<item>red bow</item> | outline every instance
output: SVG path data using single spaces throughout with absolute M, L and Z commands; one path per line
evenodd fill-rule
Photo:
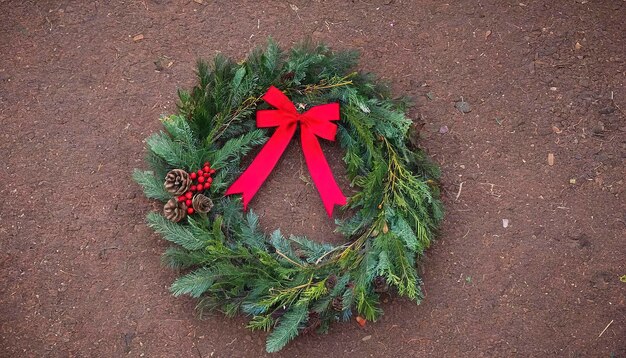
M 301 142 L 304 156 L 312 178 L 319 192 L 329 217 L 332 216 L 333 209 L 335 204 L 346 205 L 346 198 L 336 183 L 316 136 L 329 140 L 334 141 L 337 128 L 336 124 L 330 121 L 340 120 L 339 103 L 333 103 L 316 106 L 301 115 L 288 97 L 272 85 L 262 98 L 277 110 L 257 110 L 257 128 L 278 127 L 274 133 L 245 172 L 227 189 L 226 195 L 242 193 L 244 208 L 245 208 L 274 168 L 293 136 L 299 122 L 301 130 Z

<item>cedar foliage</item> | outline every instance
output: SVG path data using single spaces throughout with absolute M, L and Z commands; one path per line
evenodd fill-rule
M 163 263 L 184 273 L 170 287 L 175 296 L 186 294 L 199 299 L 198 310 L 219 309 L 229 316 L 242 312 L 250 316 L 249 329 L 269 331 L 266 350 L 275 353 L 306 329 L 309 315 L 319 315 L 319 331 L 326 331 L 332 322 L 349 319 L 355 312 L 373 322 L 380 316 L 379 293 L 374 291 L 373 280 L 380 276 L 399 294 L 419 303 L 422 297 L 416 262 L 430 244 L 443 214 L 436 182 L 440 172 L 421 151 L 408 145 L 408 131 L 412 121 L 405 116 L 406 100 L 390 98 L 386 88 L 375 82 L 372 76 L 354 71 L 358 57 L 355 52 L 334 52 L 325 46 L 305 42 L 288 51 L 282 51 L 271 39 L 266 48 L 253 51 L 246 60 L 238 63 L 219 55 L 210 64 L 200 61 L 197 67 L 198 84 L 189 91 L 179 90 L 178 114 L 163 118 L 164 131 L 151 136 L 146 140 L 149 171 L 135 170 L 133 177 L 142 186 L 147 197 L 165 202 L 171 197 L 162 186 L 164 174 L 174 168 L 193 170 L 208 160 L 217 171 L 209 193 L 216 207 L 208 214 L 195 215 L 178 223 L 169 222 L 159 213 L 148 214 L 148 225 L 174 245 L 163 254 Z M 338 142 L 345 151 L 344 159 L 351 184 L 358 192 L 350 198 L 346 207 L 356 214 L 344 221 L 337 221 L 337 230 L 346 236 L 345 244 L 338 246 L 318 243 L 302 237 L 284 237 L 278 230 L 268 235 L 259 229 L 257 216 L 251 211 L 245 214 L 239 197 L 223 197 L 224 190 L 243 172 L 239 162 L 250 150 L 263 144 L 271 134 L 270 130 L 255 128 L 255 110 L 266 107 L 260 98 L 272 84 L 285 92 L 294 103 L 304 103 L 310 106 L 339 101 L 341 108 L 341 119 L 338 123 Z M 332 276 L 333 288 L 325 283 Z

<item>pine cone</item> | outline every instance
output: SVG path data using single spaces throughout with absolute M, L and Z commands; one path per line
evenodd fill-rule
M 179 202 L 176 198 L 172 198 L 165 204 L 164 209 L 164 216 L 169 220 L 174 222 L 178 222 L 186 216 L 186 210 L 187 210 L 186 206 L 183 202 Z
M 210 211 L 213 207 L 213 203 L 211 199 L 202 194 L 197 194 L 193 197 L 192 202 L 192 206 L 195 211 L 199 213 L 206 213 Z
M 174 169 L 167 173 L 164 185 L 166 190 L 170 193 L 174 195 L 178 196 L 182 195 L 189 190 L 192 181 L 190 178 L 188 173 L 183 170 L 179 169 Z
M 307 323 L 307 324 L 302 330 L 302 334 L 307 334 L 312 332 L 320 326 L 322 322 L 319 313 L 315 312 L 309 312 Z
M 334 298 L 333 299 L 331 303 L 331 307 L 336 311 L 340 312 L 343 311 L 343 298 L 339 296 Z
M 295 73 L 293 72 L 289 72 L 282 75 L 281 76 L 281 82 L 283 82 L 291 80 L 295 77 Z
M 281 317 L 285 314 L 286 310 L 287 309 L 281 308 L 279 308 L 277 309 L 271 313 L 271 317 L 274 319 L 277 319 Z
M 373 284 L 374 288 L 374 292 L 379 293 L 383 293 L 388 291 L 389 287 L 389 286 L 386 280 L 383 276 L 378 276 L 374 279 Z
M 333 274 L 326 279 L 325 284 L 325 285 L 328 290 L 332 290 L 335 286 L 337 282 L 337 276 Z

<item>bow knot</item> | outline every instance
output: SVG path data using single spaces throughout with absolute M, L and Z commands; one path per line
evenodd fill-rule
M 339 103 L 332 103 L 315 106 L 303 113 L 299 113 L 288 97 L 272 85 L 262 98 L 269 104 L 276 108 L 275 110 L 258 110 L 256 119 L 258 128 L 278 127 L 247 170 L 227 189 L 226 195 L 238 193 L 243 193 L 243 203 L 245 208 L 275 166 L 294 134 L 299 122 L 301 129 L 301 139 L 304 156 L 312 178 L 320 194 L 328 215 L 331 216 L 335 204 L 346 205 L 346 199 L 335 181 L 319 144 L 317 136 L 334 142 L 338 125 L 332 122 L 340 119 Z

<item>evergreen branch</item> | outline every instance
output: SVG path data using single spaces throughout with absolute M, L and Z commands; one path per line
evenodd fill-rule
M 282 235 L 279 229 L 276 229 L 270 236 L 270 241 L 275 249 L 276 254 L 277 254 L 292 264 L 299 267 L 304 268 L 304 265 L 302 265 L 302 262 L 295 253 L 289 243 Z
M 249 329 L 254 330 L 260 330 L 269 331 L 274 324 L 274 320 L 272 319 L 271 315 L 264 315 L 260 316 L 254 316 L 250 321 L 247 326 Z
M 189 157 L 187 152 L 184 147 L 177 144 L 169 137 L 165 133 L 161 132 L 162 133 L 154 134 L 146 139 L 146 143 L 149 149 L 156 155 L 164 160 L 173 167 L 182 168 L 186 168 L 189 162 L 193 162 L 193 159 Z
M 207 259 L 205 254 L 200 251 L 191 251 L 176 247 L 169 247 L 163 255 L 161 259 L 163 264 L 173 269 L 185 269 L 196 266 L 199 266 L 206 262 Z
M 163 235 L 166 240 L 177 244 L 189 250 L 195 250 L 203 248 L 205 244 L 201 237 L 196 236 L 193 232 L 182 226 L 171 222 L 161 215 L 153 212 L 148 214 L 147 218 L 148 224 L 155 231 Z
M 257 105 L 262 99 L 262 95 L 255 97 L 251 97 L 247 98 L 242 105 L 234 111 L 227 122 L 221 126 L 216 128 L 217 130 L 215 134 L 209 136 L 210 140 L 215 141 L 219 140 L 224 134 L 231 125 L 241 119 L 240 114 Z
M 142 171 L 135 169 L 132 176 L 134 181 L 138 183 L 143 189 L 146 197 L 158 200 L 165 202 L 169 200 L 173 196 L 165 190 L 162 180 L 157 179 L 153 172 L 149 171 Z
M 353 81 L 348 79 L 356 76 L 358 72 L 354 72 L 340 78 L 335 78 L 330 81 L 322 81 L 319 83 L 313 84 L 309 84 L 305 85 L 301 91 L 305 94 L 310 94 L 310 93 L 319 91 L 353 84 Z
M 337 249 L 329 244 L 321 244 L 314 241 L 309 240 L 304 237 L 300 237 L 292 235 L 290 235 L 289 240 L 296 243 L 304 252 L 303 253 L 307 258 L 307 263 L 313 263 L 318 264 L 323 258 Z
M 224 143 L 222 147 L 211 154 L 212 160 L 212 167 L 217 170 L 225 167 L 227 163 L 235 161 L 237 162 L 252 149 L 252 147 L 263 144 L 267 139 L 263 131 L 258 129 L 245 134 L 240 137 L 231 139 Z
M 298 335 L 298 327 L 307 319 L 307 307 L 306 303 L 295 304 L 293 308 L 282 316 L 278 324 L 269 336 L 266 343 L 266 352 L 271 353 L 276 352 L 282 349 L 287 343 Z
M 368 294 L 365 289 L 360 289 L 357 293 L 356 297 L 357 307 L 358 312 L 364 316 L 366 320 L 371 321 L 376 321 L 382 312 L 378 306 L 378 301 L 377 297 L 372 294 Z
M 281 252 L 277 249 L 275 250 L 276 254 L 277 254 L 292 264 L 301 268 L 305 268 L 303 267 L 305 266 L 293 260 L 286 255 Z
M 265 68 L 268 73 L 274 73 L 278 69 L 281 53 L 280 49 L 276 43 L 270 38 L 268 41 L 267 49 L 263 55 L 263 64 Z
M 316 284 L 310 286 L 303 292 L 302 296 L 309 301 L 313 301 L 318 299 L 322 296 L 326 294 L 327 294 L 328 290 L 325 284 L 325 280 L 324 280 L 322 281 L 321 281 Z
M 215 279 L 215 273 L 209 268 L 201 268 L 193 272 L 179 278 L 173 283 L 170 289 L 174 296 L 179 296 L 183 294 L 188 294 L 192 297 L 196 298 L 200 296 L 211 287 Z

